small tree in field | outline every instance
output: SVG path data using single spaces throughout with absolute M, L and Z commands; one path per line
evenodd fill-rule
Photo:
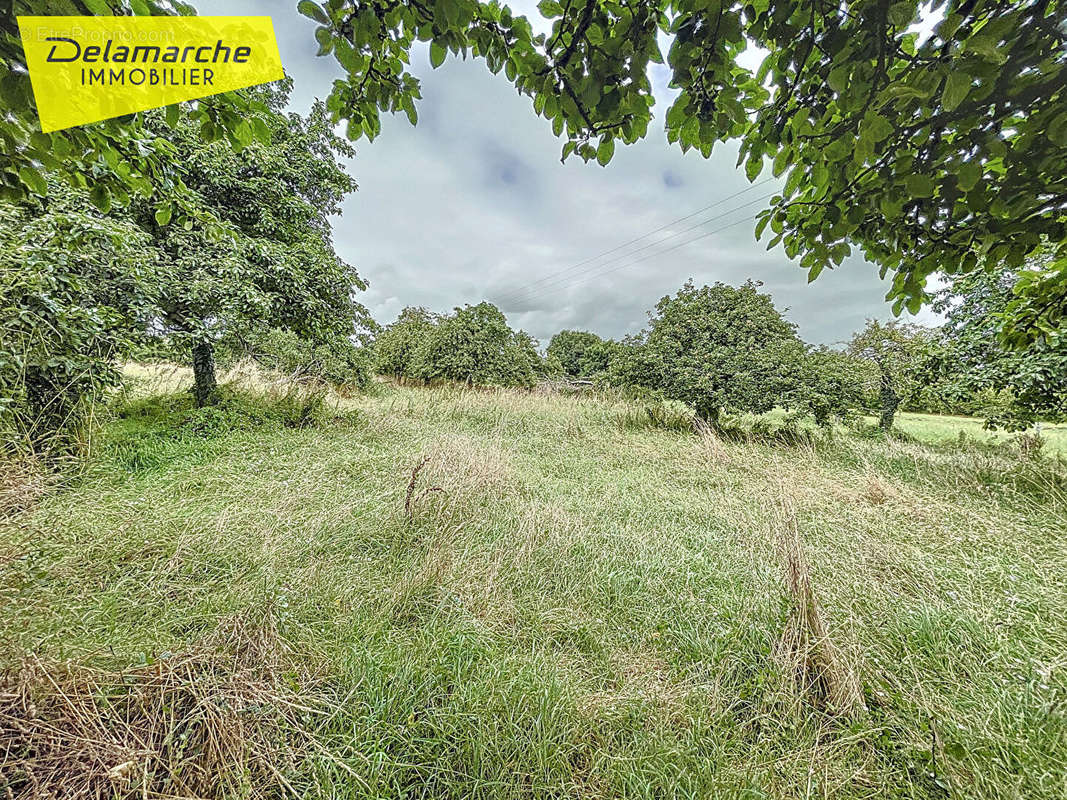
M 845 352 L 824 347 L 811 350 L 805 357 L 802 395 L 817 424 L 827 428 L 834 416 L 842 416 L 864 404 L 864 389 L 870 370 L 868 363 L 857 357 Z
M 592 332 L 572 330 L 562 330 L 551 338 L 546 352 L 549 357 L 558 360 L 565 374 L 571 377 L 583 377 L 588 376 L 587 365 L 584 360 L 588 351 L 602 343 L 602 338 Z
M 891 429 L 898 407 L 912 395 L 918 386 L 919 373 L 925 354 L 935 335 L 931 329 L 917 325 L 893 321 L 883 324 L 876 320 L 869 320 L 864 330 L 856 334 L 848 345 L 848 353 L 873 365 L 874 369 L 868 380 L 875 382 L 879 401 L 879 426 L 887 432 Z
M 335 255 L 330 237 L 329 216 L 340 211 L 340 200 L 356 186 L 340 165 L 338 158 L 353 154 L 349 145 L 335 135 L 323 107 L 317 104 L 307 118 L 280 113 L 288 87 L 259 89 L 271 110 L 258 113 L 256 124 L 269 130 L 270 143 L 252 142 L 238 152 L 223 142 L 205 143 L 196 127 L 187 119 L 170 128 L 159 113 L 147 123 L 164 138 L 199 216 L 180 225 L 171 223 L 169 211 L 142 205 L 138 222 L 151 232 L 166 268 L 159 290 L 159 322 L 173 342 L 187 346 L 191 355 L 197 404 L 208 403 L 215 386 L 214 346 L 222 335 L 269 327 L 288 330 L 315 344 L 340 342 L 370 324 L 366 310 L 355 299 L 355 293 L 367 287 L 354 269 Z
M 719 283 L 697 289 L 690 280 L 674 297 L 664 297 L 650 315 L 650 326 L 633 354 L 639 381 L 693 407 L 699 417 L 716 427 L 722 411 L 765 413 L 777 405 L 793 403 L 801 384 L 805 347 L 796 334 L 795 326 L 783 318 L 768 295 L 758 292 L 759 284 L 751 281 L 738 288 Z
M 477 305 L 457 308 L 454 314 L 443 319 L 423 342 L 414 356 L 412 370 L 413 375 L 428 381 L 443 379 L 472 385 L 531 386 L 535 379 L 534 369 L 531 363 L 531 339 L 525 334 L 520 335 L 510 329 L 502 312 L 494 305 L 483 302 Z
M 383 329 L 374 341 L 375 361 L 375 369 L 379 374 L 390 375 L 397 379 L 414 376 L 414 361 L 417 351 L 427 342 L 439 321 L 439 316 L 421 307 L 408 307 L 403 309 L 397 319 Z

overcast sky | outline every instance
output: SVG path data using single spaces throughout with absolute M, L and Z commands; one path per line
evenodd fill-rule
M 561 328 L 589 329 L 609 338 L 637 332 L 647 323 L 647 310 L 692 277 L 697 283 L 761 281 L 807 341 L 830 344 L 846 339 L 870 317 L 890 318 L 891 312 L 875 268 L 854 257 L 808 286 L 805 273 L 778 248 L 769 252 L 754 239 L 752 218 L 776 183 L 753 187 L 736 167 L 736 145 L 719 145 L 709 160 L 667 144 L 661 121 L 670 98 L 665 67 L 654 66 L 653 80 L 658 103 L 648 139 L 631 147 L 620 147 L 607 168 L 573 158 L 560 164 L 561 141 L 552 136 L 549 122 L 534 115 L 530 99 L 518 95 L 502 75 L 494 77 L 480 60 L 449 60 L 437 70 L 431 69 L 426 48 L 420 46 L 411 59 L 413 71 L 423 84 L 418 127 L 412 127 L 403 114 L 383 117 L 381 136 L 372 143 L 361 139 L 347 168 L 360 185 L 333 224 L 336 249 L 371 283 L 362 300 L 380 323 L 390 323 L 404 306 L 419 305 L 438 311 L 487 299 L 500 306 L 512 326 L 524 328 L 544 343 Z M 292 109 L 304 113 L 316 97 L 325 98 L 340 69 L 332 57 L 315 57 L 314 23 L 295 12 L 296 0 L 193 0 L 201 14 L 271 14 L 285 70 L 294 78 Z M 664 230 L 588 263 L 582 263 L 660 227 Z M 512 8 L 537 19 L 534 2 L 511 2 Z

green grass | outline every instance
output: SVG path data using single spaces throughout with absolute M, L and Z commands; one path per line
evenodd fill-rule
M 293 690 L 310 710 L 299 760 L 278 760 L 292 789 L 308 797 L 1062 798 L 1067 792 L 1067 478 L 1061 463 L 1019 457 L 1011 448 L 866 439 L 839 432 L 810 446 L 717 441 L 680 430 L 670 413 L 648 416 L 639 405 L 599 398 L 380 386 L 373 394 L 341 401 L 343 418 L 257 411 L 244 399 L 209 420 L 173 401 L 130 400 L 123 415 L 107 423 L 82 476 L 0 530 L 0 625 L 9 662 L 27 650 L 49 659 L 122 667 L 186 651 L 231 619 L 269 620 Z M 794 509 L 812 581 L 843 668 L 859 674 L 869 712 L 854 719 L 835 714 L 797 685 L 778 647 L 790 608 L 780 543 L 790 509 Z M 918 438 L 939 438 L 932 423 L 906 415 Z M 411 470 L 424 458 L 410 512 L 404 511 Z
M 962 435 L 979 443 L 994 444 L 1001 444 L 1010 440 L 1017 435 L 1000 431 L 990 431 L 985 429 L 981 420 L 975 418 L 915 413 L 903 413 L 898 415 L 895 424 L 902 431 L 922 441 L 937 444 L 955 441 Z M 1060 455 L 1067 459 L 1067 425 L 1042 423 L 1041 434 L 1045 441 L 1043 451 L 1050 455 Z

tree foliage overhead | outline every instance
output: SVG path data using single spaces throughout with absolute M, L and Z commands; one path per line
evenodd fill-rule
M 44 134 L 41 130 L 16 19 L 19 15 L 71 16 L 86 15 L 193 15 L 196 9 L 180 0 L 13 0 L 0 17 L 0 133 L 0 200 L 16 203 L 34 196 L 43 197 L 49 193 L 49 177 L 61 179 L 73 187 L 87 190 L 93 203 L 106 213 L 112 205 L 125 206 L 134 196 L 170 209 L 169 213 L 181 222 L 196 213 L 187 204 L 187 195 L 165 140 L 144 125 L 146 114 L 140 113 Z M 182 119 L 195 125 L 204 142 L 224 141 L 237 150 L 256 140 L 265 141 L 270 133 L 256 122 L 255 112 L 264 110 L 262 104 L 249 92 L 229 92 L 200 99 L 195 103 L 169 106 L 165 117 L 172 126 Z
M 1029 0 L 948 0 L 925 12 L 933 34 L 919 38 L 919 0 L 857 0 L 843 5 L 806 0 L 748 0 L 741 2 L 674 0 L 544 0 L 537 6 L 551 32 L 536 35 L 530 21 L 494 1 L 440 0 L 430 3 L 389 0 L 301 0 L 299 10 L 318 23 L 319 54 L 333 53 L 348 76 L 335 82 L 328 104 L 336 117 L 348 120 L 350 137 L 378 135 L 381 111 L 403 112 L 415 123 L 420 89 L 408 66 L 415 41 L 429 42 L 431 63 L 440 65 L 449 53 L 482 57 L 491 71 L 503 73 L 566 140 L 562 153 L 607 164 L 618 142 L 631 143 L 646 135 L 655 103 L 647 73 L 649 63 L 665 61 L 679 94 L 663 117 L 669 140 L 709 155 L 717 141 L 741 139 L 741 161 L 753 181 L 768 161 L 786 184 L 759 221 L 814 278 L 825 268 L 839 265 L 855 246 L 893 278 L 890 296 L 914 311 L 924 301 L 925 278 L 937 270 L 965 273 L 979 267 L 1019 266 L 1044 238 L 1064 243 L 1067 218 L 1067 3 Z M 1039 338 L 1061 324 L 1067 303 L 1067 243 L 1057 252 L 1058 266 L 1035 281 L 1034 296 L 1017 304 L 1018 339 Z M 737 57 L 750 45 L 767 52 L 755 73 L 740 65 Z M 670 41 L 666 55 L 659 49 L 661 36 Z

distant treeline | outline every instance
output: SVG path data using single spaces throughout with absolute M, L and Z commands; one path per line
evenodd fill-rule
M 763 413 L 777 407 L 809 413 L 822 425 L 854 413 L 874 413 L 888 430 L 898 410 L 979 416 L 992 426 L 1020 429 L 1037 420 L 1059 420 L 1067 416 L 1067 346 L 1053 342 L 1041 342 L 1023 351 L 997 344 L 998 309 L 1010 302 L 1014 276 L 988 273 L 962 279 L 941 293 L 936 305 L 948 322 L 939 328 L 873 320 L 838 348 L 807 345 L 755 281 L 736 288 L 721 283 L 698 288 L 690 281 L 675 295 L 662 298 L 651 313 L 648 329 L 618 342 L 588 331 L 564 330 L 553 336 L 543 354 L 528 333 L 510 330 L 501 311 L 486 301 L 443 315 L 410 306 L 380 332 L 371 346 L 376 371 L 403 380 L 462 382 L 469 385 L 529 387 L 542 378 L 584 379 L 597 386 L 625 388 L 684 402 L 708 423 L 715 426 L 723 413 Z

